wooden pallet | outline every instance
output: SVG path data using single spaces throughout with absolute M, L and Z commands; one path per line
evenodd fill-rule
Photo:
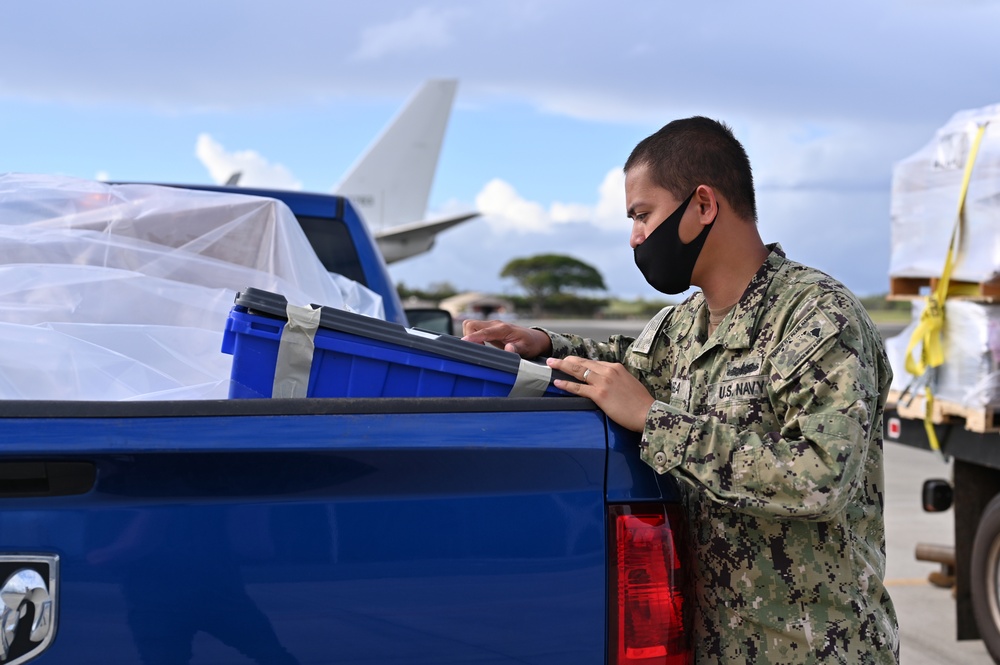
M 951 280 L 949 286 L 949 298 L 978 301 L 987 303 L 1000 302 L 1000 277 L 986 282 L 974 282 Z M 890 276 L 890 288 L 888 300 L 911 300 L 926 296 L 936 288 L 940 280 L 936 277 L 896 277 Z
M 956 402 L 934 398 L 931 421 L 935 424 L 959 424 L 959 421 L 964 421 L 964 429 L 978 433 L 989 433 L 1000 432 L 1000 405 L 991 405 L 983 407 L 969 407 Z M 898 414 L 904 418 L 924 420 L 926 412 L 926 396 L 922 393 L 911 396 L 907 395 L 905 400 L 900 401 L 900 391 L 894 390 L 889 393 L 887 405 L 896 408 Z

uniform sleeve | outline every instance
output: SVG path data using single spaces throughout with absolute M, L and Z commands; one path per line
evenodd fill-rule
M 669 473 L 704 490 L 713 500 L 755 515 L 820 520 L 827 519 L 844 508 L 860 480 L 872 432 L 874 416 L 880 418 L 884 402 L 878 368 L 882 347 L 852 310 L 835 306 L 824 296 L 771 353 L 769 378 L 773 404 L 781 426 L 774 432 L 761 427 L 738 428 L 713 415 L 694 415 L 657 400 L 649 410 L 641 444 L 641 457 L 659 473 Z
M 552 346 L 552 357 L 561 358 L 572 355 L 600 361 L 613 362 L 622 362 L 626 349 L 633 343 L 633 338 L 619 335 L 611 336 L 608 342 L 599 342 L 576 335 L 571 335 L 556 333 L 541 328 L 537 328 L 549 336 Z

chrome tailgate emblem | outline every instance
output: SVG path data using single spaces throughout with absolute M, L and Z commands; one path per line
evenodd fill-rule
M 15 665 L 26 662 L 40 655 L 50 644 L 55 635 L 58 568 L 59 555 L 19 554 L 0 554 L 0 580 L 4 581 L 0 589 L 0 662 L 4 665 Z

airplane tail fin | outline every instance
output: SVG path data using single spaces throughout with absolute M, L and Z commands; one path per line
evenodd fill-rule
M 334 189 L 334 193 L 348 197 L 360 211 L 373 232 L 377 233 L 390 227 L 423 219 L 425 214 L 442 143 L 457 85 L 457 80 L 428 80 L 368 148 Z

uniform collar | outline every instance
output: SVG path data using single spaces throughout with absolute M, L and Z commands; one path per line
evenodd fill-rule
M 786 256 L 778 242 L 766 246 L 770 253 L 751 280 L 736 306 L 730 314 L 727 329 L 721 338 L 727 348 L 750 348 L 756 333 L 758 321 L 765 306 L 766 297 L 774 278 L 786 262 Z
M 765 304 L 765 299 L 774 278 L 786 261 L 785 254 L 779 243 L 766 245 L 769 255 L 750 281 L 746 289 L 735 307 L 722 322 L 711 339 L 703 348 L 703 353 L 718 344 L 730 349 L 750 348 L 754 339 L 759 318 Z M 691 297 L 692 315 L 689 319 L 687 329 L 681 336 L 689 334 L 706 335 L 708 328 L 708 309 L 702 293 L 698 292 Z

